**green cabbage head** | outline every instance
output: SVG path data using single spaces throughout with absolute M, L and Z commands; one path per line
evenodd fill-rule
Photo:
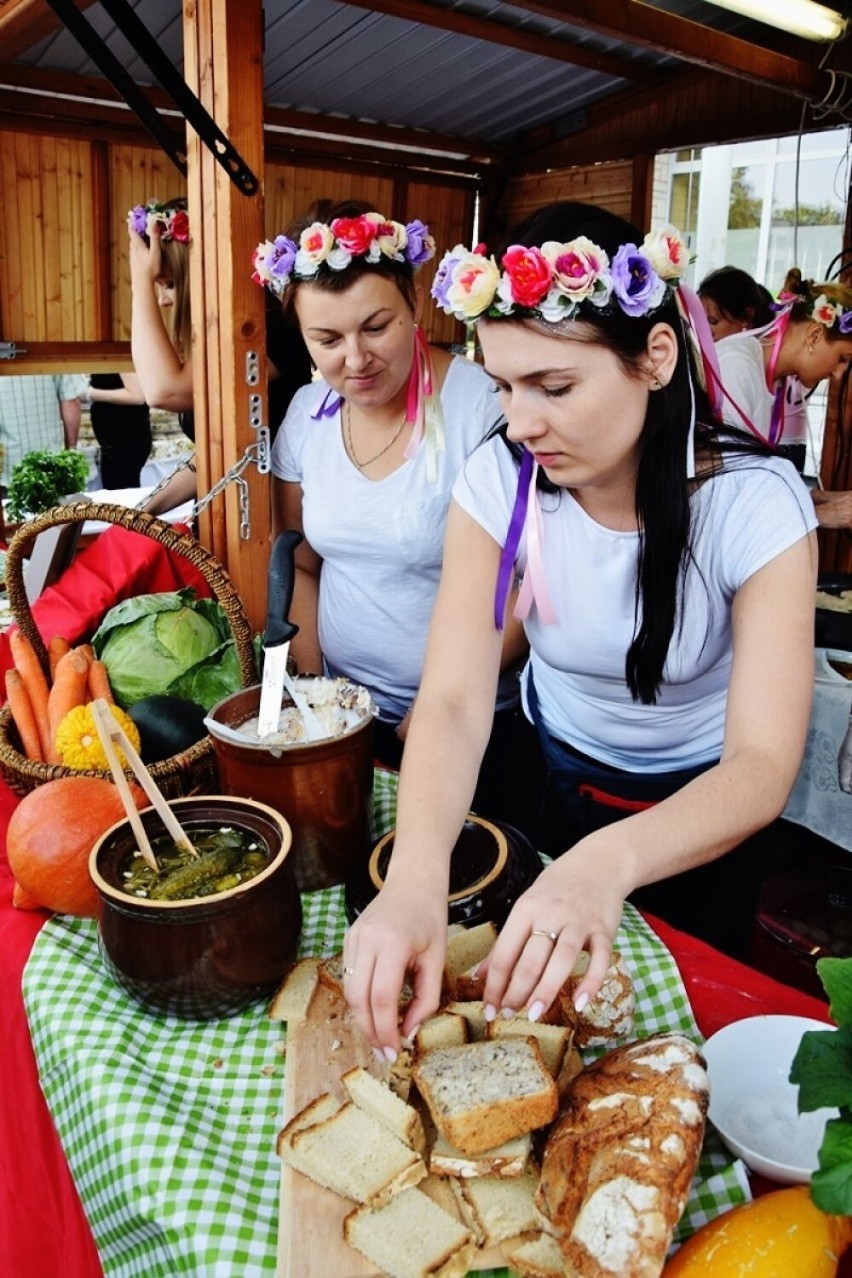
M 125 709 L 144 697 L 167 692 L 190 669 L 206 662 L 223 647 L 223 634 L 218 622 L 218 606 L 210 600 L 196 600 L 194 590 L 185 590 L 137 596 L 122 602 L 109 610 L 92 640 L 95 651 L 106 666 L 112 690 L 117 703 Z

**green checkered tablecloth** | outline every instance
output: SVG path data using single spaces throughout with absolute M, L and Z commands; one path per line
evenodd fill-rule
M 55 915 L 40 932 L 24 974 L 24 996 L 42 1087 L 96 1240 L 105 1274 L 133 1278 L 246 1278 L 275 1274 L 280 1170 L 274 1144 L 281 1120 L 286 1027 L 267 1019 L 265 1002 L 221 1022 L 192 1023 L 146 1014 L 109 980 L 100 964 L 94 922 Z M 617 942 L 636 983 L 638 1036 L 676 1027 L 701 1041 L 676 966 L 667 950 L 634 909 L 626 908 Z M 707 1139 L 681 1229 L 683 1235 L 749 1195 L 742 1165 L 733 1163 L 712 1134 Z M 301 953 L 326 955 L 340 949 L 345 925 L 341 888 L 306 895 Z M 376 773 L 375 832 L 380 834 L 393 825 L 395 776 Z M 298 1278 L 335 1278 L 325 1274 Z

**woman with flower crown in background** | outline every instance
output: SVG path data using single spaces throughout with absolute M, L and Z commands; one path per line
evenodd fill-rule
M 476 323 L 485 366 L 498 388 L 507 426 L 473 453 L 457 478 L 448 520 L 442 577 L 401 775 L 394 852 L 383 889 L 348 930 L 344 946 L 347 997 L 370 1043 L 389 1058 L 439 1002 L 446 938 L 449 859 L 472 792 L 497 680 L 510 583 L 523 574 L 517 605 L 531 646 L 522 678 L 523 714 L 510 789 L 521 805 L 514 819 L 553 860 L 516 903 L 482 969 L 487 1018 L 524 1009 L 533 1021 L 547 1010 L 583 948 L 592 956 L 574 998 L 579 1011 L 601 985 L 627 897 L 733 952 L 740 952 L 750 926 L 772 823 L 783 810 L 803 753 L 812 691 L 813 606 L 816 559 L 813 505 L 793 466 L 750 437 L 722 426 L 704 388 L 713 345 L 699 301 L 677 282 L 687 263 L 687 247 L 673 227 L 641 239 L 630 223 L 593 206 L 563 202 L 543 209 L 519 228 L 497 260 L 457 247 L 440 264 L 432 291 L 444 310 Z M 407 980 L 415 992 L 398 1027 L 398 994 Z
M 179 197 L 162 203 L 154 200 L 131 209 L 128 215 L 129 249 L 132 297 L 131 316 L 131 352 L 136 374 L 148 405 L 176 413 L 185 435 L 194 440 L 189 263 L 190 228 L 185 199 Z M 310 360 L 296 329 L 276 310 L 267 314 L 267 338 L 268 398 L 270 431 L 273 438 L 296 389 L 310 380 Z M 161 513 L 196 497 L 195 467 L 193 462 L 179 471 L 145 508 L 151 513 Z
M 299 672 L 343 675 L 368 688 L 378 708 L 374 737 L 376 757 L 388 766 L 398 767 L 409 716 L 419 686 L 426 636 L 440 574 L 445 519 L 452 485 L 465 458 L 494 425 L 500 412 L 490 381 L 476 364 L 429 345 L 418 324 L 423 299 L 414 272 L 435 253 L 428 227 L 416 219 L 404 225 L 357 203 L 331 207 L 326 219 L 296 225 L 289 234 L 259 245 L 254 257 L 254 280 L 270 287 L 297 320 L 320 380 L 296 393 L 272 451 L 276 528 L 301 530 L 306 538 L 296 551 L 296 577 L 291 617 L 300 628 L 289 649 Z M 495 718 L 493 755 L 507 715 L 498 713 L 517 703 L 517 679 L 508 675 L 492 701 L 488 727 Z M 506 665 L 520 654 L 511 642 L 523 643 L 519 626 L 506 641 Z M 488 808 L 485 777 L 476 801 L 479 812 Z
M 800 471 L 804 468 L 807 438 L 807 415 L 800 388 L 810 391 L 823 379 L 842 380 L 852 357 L 852 288 L 835 283 L 804 281 L 796 268 L 788 273 L 771 323 L 761 329 L 733 334 L 721 339 L 716 348 L 724 400 L 723 417 L 748 429 L 792 459 Z M 829 529 L 852 527 L 852 493 L 814 488 L 811 493 L 820 526 Z

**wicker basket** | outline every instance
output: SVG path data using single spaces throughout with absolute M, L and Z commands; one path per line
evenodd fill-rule
M 170 525 L 145 512 L 109 504 L 80 502 L 47 510 L 21 526 L 11 540 L 6 560 L 6 583 L 11 612 L 22 633 L 30 640 L 43 666 L 48 669 L 47 652 L 33 618 L 24 584 L 24 561 L 40 533 L 57 526 L 91 520 L 115 524 L 148 537 L 182 556 L 201 573 L 227 617 L 235 642 L 243 686 L 248 687 L 258 680 L 251 625 L 232 581 L 219 561 L 192 537 L 175 531 Z M 84 771 L 30 760 L 24 753 L 9 707 L 0 710 L 0 774 L 15 793 L 23 796 L 48 780 L 71 776 L 110 776 L 109 772 L 93 769 Z M 151 765 L 150 773 L 167 798 L 178 798 L 194 793 L 215 792 L 218 784 L 213 746 L 209 736 L 176 755 Z

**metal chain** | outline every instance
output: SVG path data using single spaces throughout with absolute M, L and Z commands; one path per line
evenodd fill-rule
M 248 445 L 243 455 L 209 490 L 205 495 L 194 502 L 189 517 L 194 520 L 232 481 L 238 487 L 239 526 L 240 539 L 249 541 L 251 534 L 249 485 L 242 475 L 249 465 L 256 464 L 260 473 L 269 473 L 269 447 L 267 438 L 263 437 L 257 442 Z M 160 481 L 151 492 L 136 508 L 142 509 L 171 482 L 174 475 L 185 469 L 195 470 L 194 456 L 179 464 L 172 473 Z

